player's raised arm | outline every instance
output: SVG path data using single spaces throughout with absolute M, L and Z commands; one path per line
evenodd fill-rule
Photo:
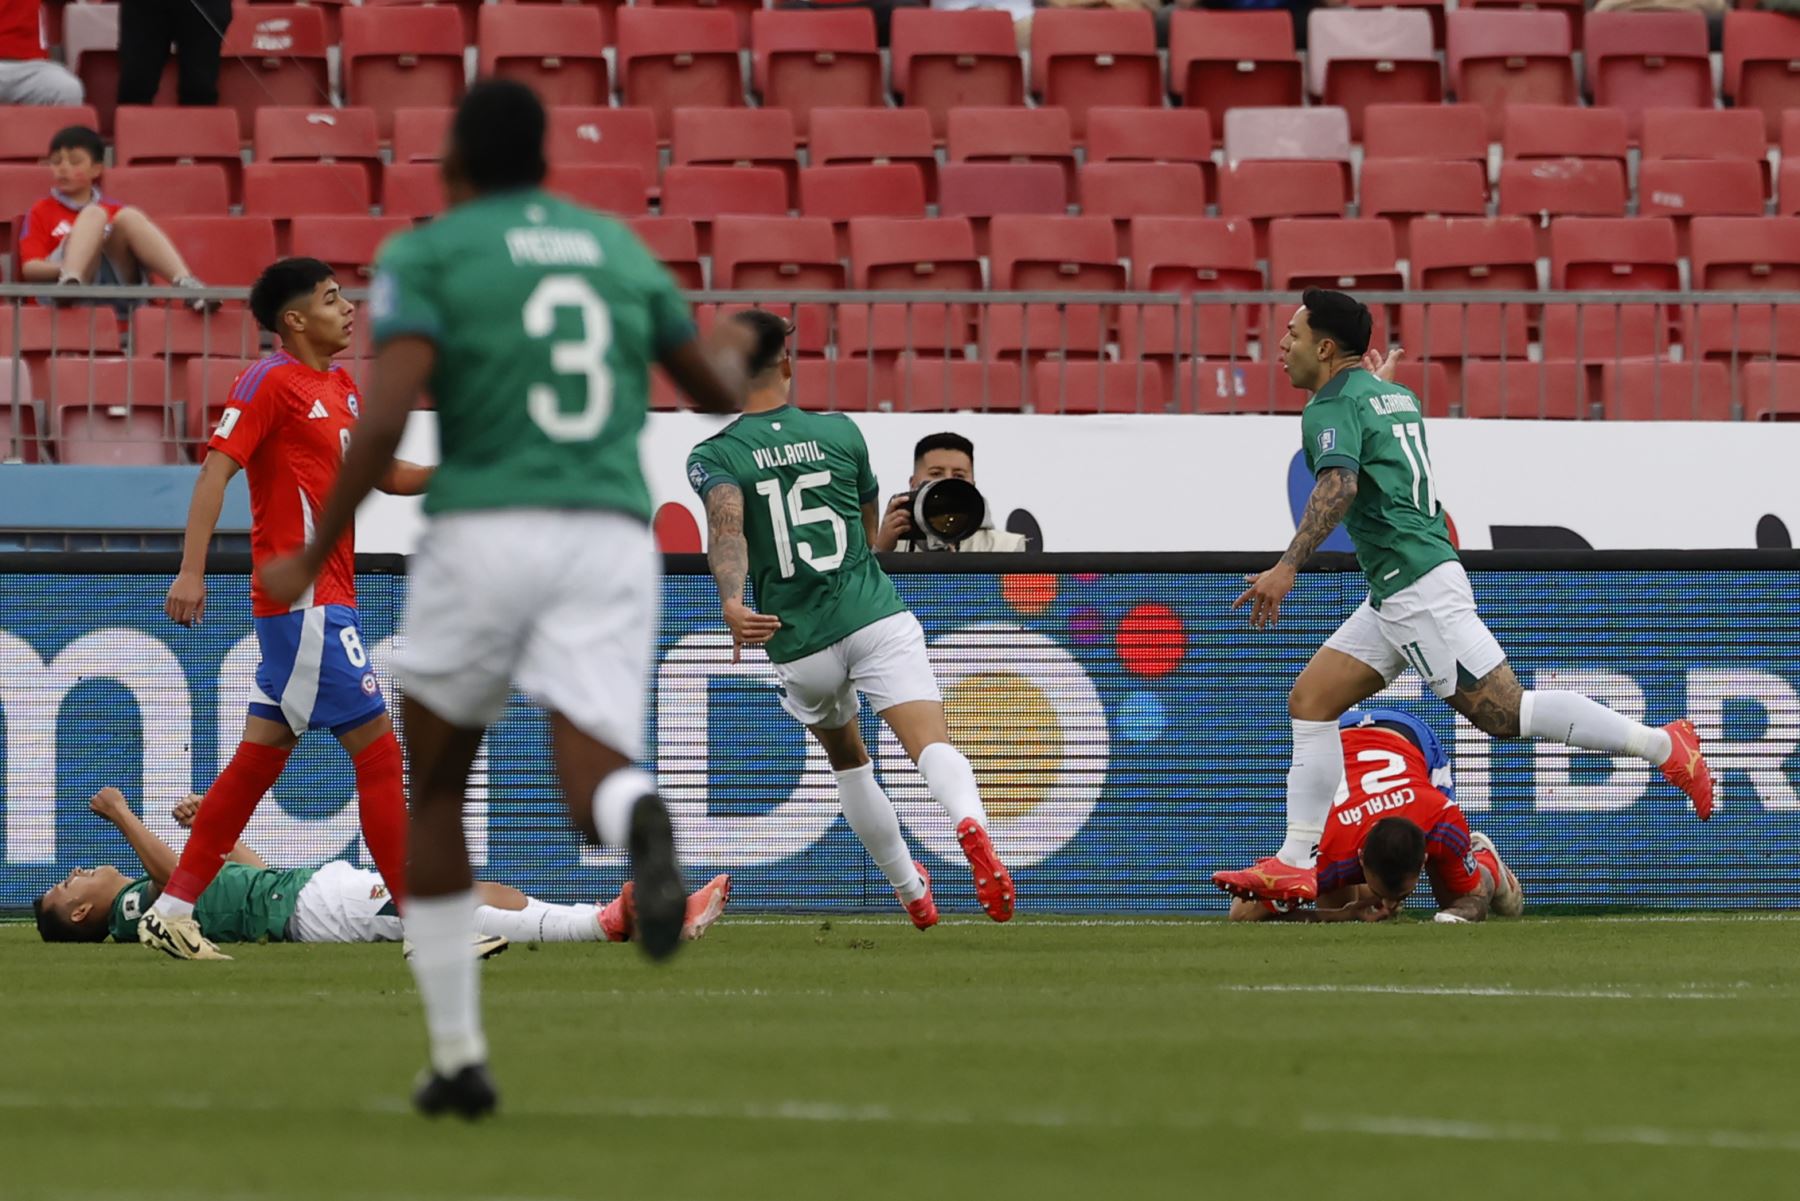
M 177 856 L 171 848 L 145 826 L 132 809 L 120 789 L 106 786 L 90 798 L 90 810 L 118 828 L 139 858 L 147 873 L 159 888 L 166 886 L 177 864 Z
M 165 611 L 172 620 L 185 626 L 198 625 L 203 619 L 206 597 L 205 568 L 207 554 L 220 516 L 227 486 L 241 466 L 227 454 L 213 449 L 206 456 L 195 484 L 188 513 L 181 566 L 165 600 Z

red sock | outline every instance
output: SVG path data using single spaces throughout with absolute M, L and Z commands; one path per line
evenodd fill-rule
M 403 905 L 406 875 L 408 816 L 403 781 L 403 757 L 395 735 L 389 731 L 353 758 L 359 801 L 360 822 L 365 842 L 396 905 Z
M 226 767 L 207 792 L 177 866 L 165 891 L 178 900 L 192 903 L 212 883 L 245 828 L 258 803 L 278 779 L 292 750 L 242 742 Z

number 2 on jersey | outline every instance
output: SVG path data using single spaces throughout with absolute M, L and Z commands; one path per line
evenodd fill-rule
M 832 532 L 834 549 L 829 555 L 817 556 L 811 545 L 804 541 L 797 543 L 798 557 L 820 573 L 833 571 L 843 563 L 847 547 L 845 522 L 837 513 L 825 506 L 806 507 L 803 494 L 810 489 L 828 486 L 831 481 L 830 471 L 817 471 L 799 475 L 783 500 L 781 480 L 768 479 L 757 482 L 756 491 L 767 499 L 782 579 L 792 578 L 796 572 L 796 545 L 794 536 L 802 526 L 828 523 Z
M 554 336 L 558 309 L 573 309 L 580 315 L 580 337 L 550 342 L 551 369 L 560 375 L 582 377 L 586 393 L 579 409 L 564 411 L 555 386 L 547 382 L 530 384 L 527 395 L 528 412 L 534 422 L 555 442 L 589 441 L 598 436 L 612 410 L 613 379 L 604 359 L 612 343 L 613 327 L 608 309 L 586 280 L 578 275 L 546 275 L 536 286 L 521 311 L 525 333 L 531 339 L 547 339 Z

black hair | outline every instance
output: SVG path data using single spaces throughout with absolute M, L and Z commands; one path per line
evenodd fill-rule
M 732 314 L 732 319 L 750 329 L 756 338 L 756 344 L 746 360 L 746 373 L 754 380 L 777 366 L 786 351 L 786 343 L 794 328 L 789 321 L 774 313 L 760 308 L 750 308 Z
M 282 333 L 279 323 L 282 313 L 297 301 L 311 295 L 318 285 L 334 276 L 334 270 L 327 264 L 315 258 L 288 258 L 277 261 L 263 271 L 251 289 L 249 301 L 252 313 L 259 325 L 278 336 Z
M 107 927 L 101 923 L 77 923 L 67 918 L 50 905 L 47 893 L 34 899 L 33 908 L 37 929 L 43 941 L 51 943 L 84 943 L 104 941 L 107 936 Z
M 1303 293 L 1302 302 L 1308 313 L 1308 321 L 1316 336 L 1328 337 L 1337 344 L 1340 353 L 1360 356 L 1367 352 L 1372 337 L 1373 327 L 1372 315 L 1365 305 L 1343 292 L 1321 288 L 1309 288 Z
M 1365 873 L 1373 876 L 1390 895 L 1398 895 L 1411 877 L 1415 877 L 1422 869 L 1426 850 L 1426 838 L 1422 829 L 1407 818 L 1395 816 L 1380 820 L 1371 828 L 1363 843 L 1361 857 Z
M 968 438 L 953 432 L 943 432 L 926 436 L 916 444 L 914 454 L 915 464 L 931 451 L 944 450 L 960 452 L 968 456 L 972 465 L 974 456 L 974 445 Z
M 488 78 L 471 87 L 457 108 L 452 127 L 452 142 L 463 177 L 476 192 L 484 193 L 534 187 L 542 183 L 548 170 L 545 154 L 546 114 L 541 100 L 529 86 L 514 80 Z
M 104 163 L 105 144 L 100 134 L 90 127 L 75 125 L 63 128 L 54 134 L 49 144 L 48 155 L 63 150 L 83 150 L 97 163 Z

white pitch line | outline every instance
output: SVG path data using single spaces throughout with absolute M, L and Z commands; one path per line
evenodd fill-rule
M 1289 984 L 1228 984 L 1219 986 L 1221 991 L 1252 993 L 1315 994 L 1369 994 L 1440 997 L 1628 1000 L 1735 1000 L 1747 997 L 1743 992 L 1669 991 L 1652 992 L 1617 989 L 1566 990 L 1517 988 L 1504 986 L 1449 986 L 1307 983 Z

